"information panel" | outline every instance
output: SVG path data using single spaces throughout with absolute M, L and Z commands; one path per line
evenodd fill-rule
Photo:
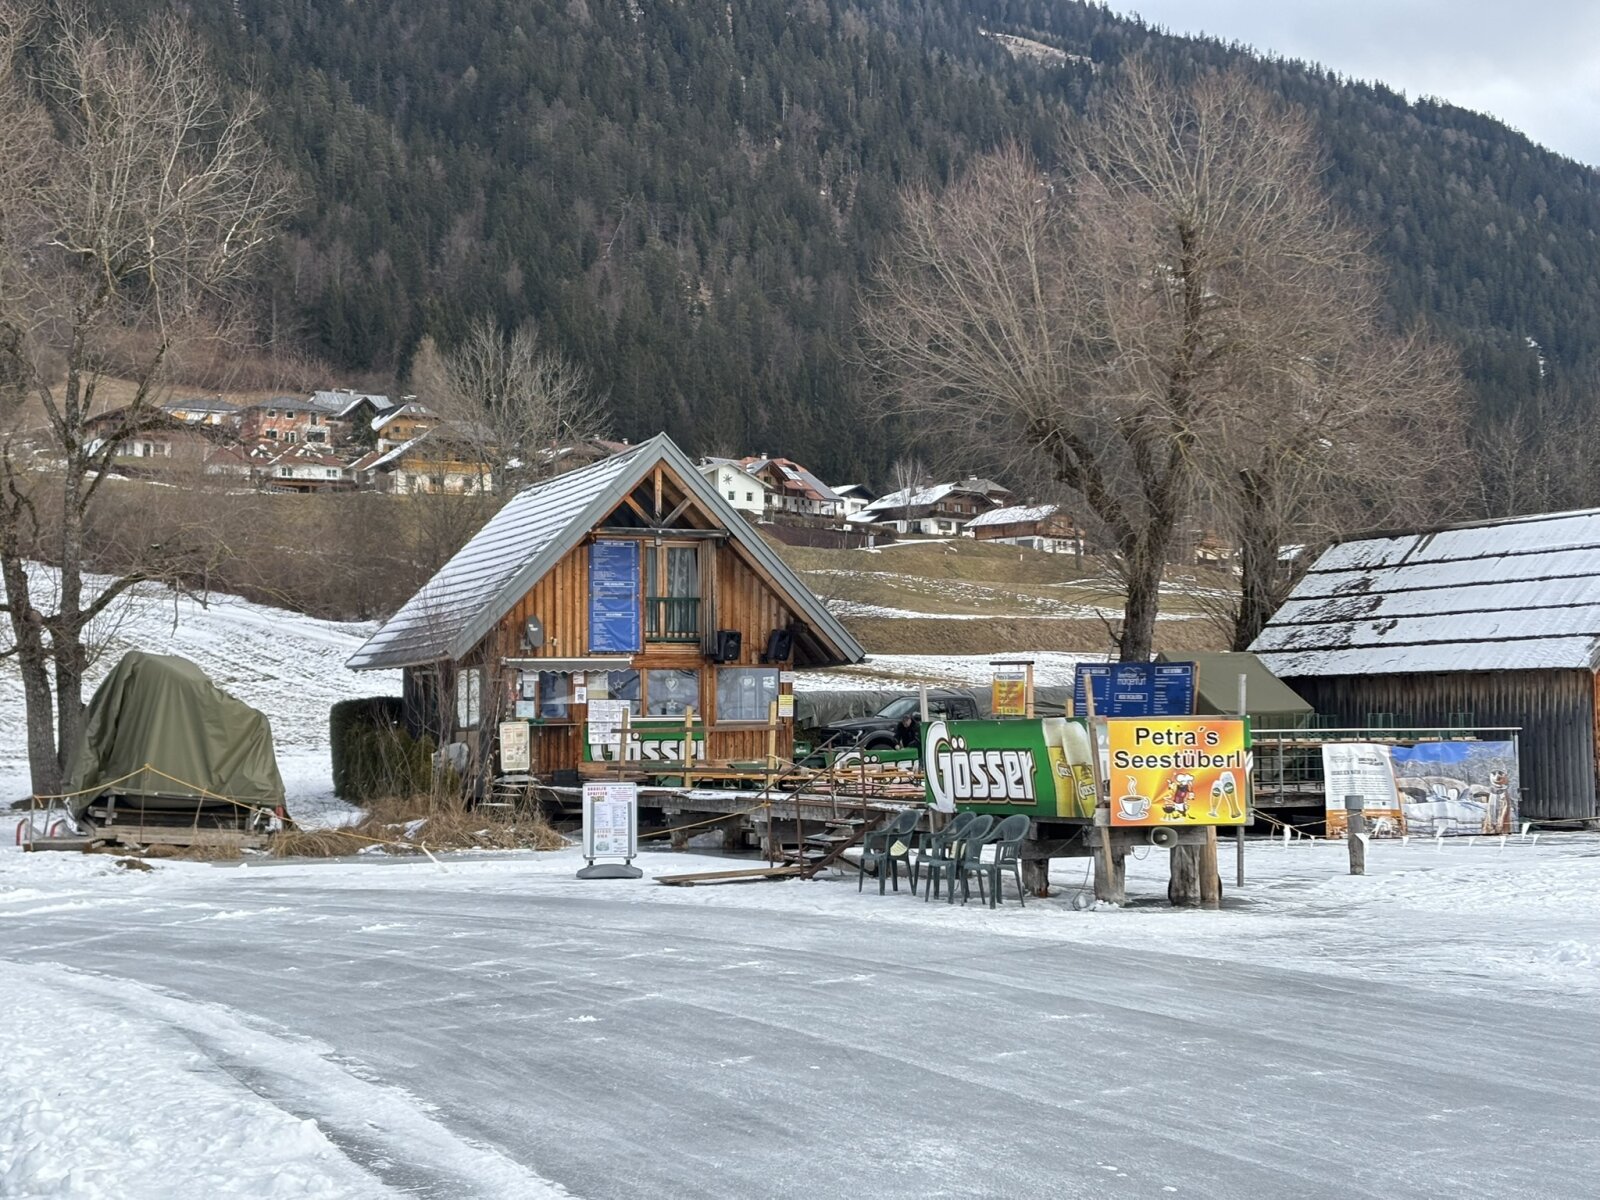
M 595 653 L 636 652 L 641 649 L 642 625 L 640 582 L 640 546 L 634 541 L 597 541 L 590 547 L 589 650 Z
M 630 782 L 588 781 L 583 784 L 583 856 L 590 860 L 603 857 L 619 857 L 630 860 L 637 856 L 637 784 Z
M 1087 715 L 1087 689 L 1092 688 L 1096 717 L 1171 717 L 1192 715 L 1195 707 L 1197 667 L 1195 663 L 1121 663 L 1117 664 L 1078 664 L 1075 674 L 1075 704 L 1078 715 Z

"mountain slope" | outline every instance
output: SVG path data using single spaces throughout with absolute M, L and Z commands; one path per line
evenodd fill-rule
M 1596 172 L 1547 152 L 1494 120 L 1207 40 L 1171 37 L 1088 4 L 979 0 L 734 0 L 718 5 L 612 0 L 240 0 L 188 14 L 230 77 L 252 81 L 269 99 L 268 134 L 306 179 L 310 200 L 271 277 L 274 325 L 348 370 L 399 375 L 424 332 L 449 340 L 479 311 L 513 322 L 529 317 L 594 371 L 613 399 L 618 433 L 637 437 L 663 427 L 692 449 L 786 452 L 836 477 L 882 477 L 893 432 L 861 418 L 849 361 L 857 293 L 895 220 L 894 190 L 909 178 L 945 178 L 974 153 L 1015 136 L 1048 160 L 1061 109 L 1079 109 L 1131 53 L 1180 71 L 1245 62 L 1263 83 L 1312 113 L 1328 150 L 1327 186 L 1371 236 L 1390 268 L 1395 322 L 1425 317 L 1460 346 L 1486 421 L 1503 417 L 1543 392 L 1570 396 L 1600 372 L 1600 191 Z M 156 0 L 101 0 L 125 20 L 160 6 Z M 994 32 L 1023 37 L 1060 53 L 1012 53 Z

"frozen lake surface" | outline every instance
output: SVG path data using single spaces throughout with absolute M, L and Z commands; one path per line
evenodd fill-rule
M 1083 865 L 1056 863 L 1057 897 L 1019 909 L 952 908 L 835 879 L 679 890 L 649 882 L 578 882 L 574 852 L 451 860 L 210 866 L 159 861 L 151 873 L 121 871 L 101 857 L 0 852 L 0 1196 L 596 1197 L 937 1196 L 1140 1197 L 1576 1197 L 1594 1194 L 1600 1061 L 1591 1029 L 1600 998 L 1600 837 L 1546 837 L 1537 844 L 1373 845 L 1366 879 L 1342 875 L 1342 846 L 1251 844 L 1251 883 L 1216 913 L 1177 912 L 1155 904 L 1079 912 L 1072 903 Z M 726 866 L 726 861 L 654 851 L 642 859 L 648 874 Z M 1163 861 L 1130 862 L 1130 892 L 1154 901 Z

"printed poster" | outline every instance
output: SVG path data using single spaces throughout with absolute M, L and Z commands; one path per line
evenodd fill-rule
M 1520 798 L 1517 743 L 1510 741 L 1444 741 L 1389 747 L 1395 783 L 1403 808 L 1406 832 L 1417 835 L 1494 835 L 1512 832 L 1517 827 Z
M 1112 826 L 1205 826 L 1245 824 L 1249 809 L 1249 746 L 1244 720 L 1215 718 L 1164 719 L 1118 718 L 1106 722 Z
M 1325 743 L 1322 748 L 1327 837 L 1344 838 L 1348 831 L 1347 796 L 1362 796 L 1362 808 L 1369 836 L 1376 837 L 1400 836 L 1405 830 L 1405 819 L 1396 787 L 1388 746 L 1370 743 L 1350 742 L 1346 743 Z

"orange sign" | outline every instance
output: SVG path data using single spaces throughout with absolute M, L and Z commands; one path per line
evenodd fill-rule
M 1107 760 L 1110 788 L 1110 821 L 1113 826 L 1199 826 L 1244 824 L 1248 810 L 1249 760 L 1247 724 L 1241 720 L 1216 718 L 1118 718 L 1107 721 Z
M 1019 670 L 1014 677 L 996 672 L 992 682 L 991 710 L 994 717 L 1011 716 L 1021 717 L 1027 714 L 1027 705 L 1026 679 Z

